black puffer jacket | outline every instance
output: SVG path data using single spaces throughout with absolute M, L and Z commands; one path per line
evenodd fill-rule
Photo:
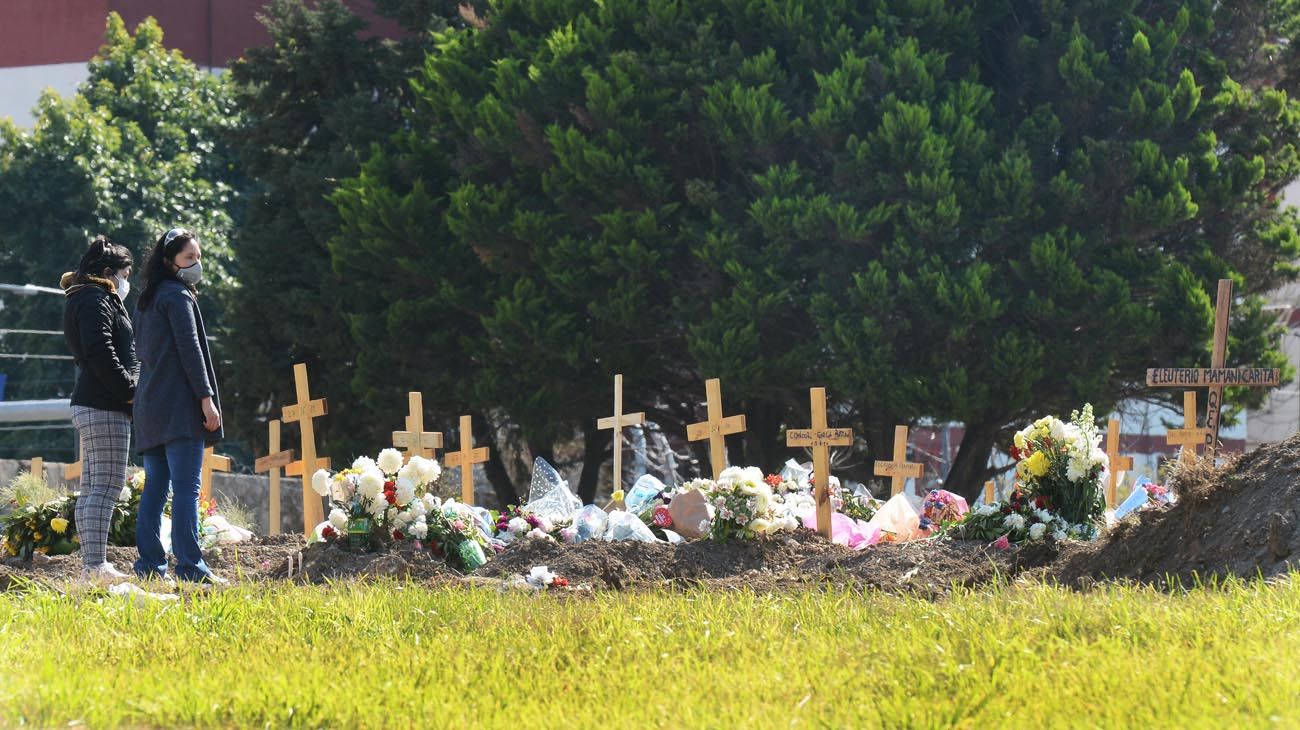
M 66 297 L 64 319 L 65 339 L 79 369 L 70 404 L 131 414 L 139 366 L 134 346 L 131 322 L 127 311 L 108 280 L 94 278 L 88 283 L 77 283 L 66 273 L 62 281 Z

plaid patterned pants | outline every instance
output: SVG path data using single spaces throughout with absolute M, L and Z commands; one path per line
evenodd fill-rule
M 81 488 L 75 511 L 75 523 L 85 567 L 94 567 L 106 562 L 106 546 L 115 504 L 125 483 L 131 430 L 131 423 L 127 414 L 81 406 L 72 406 L 73 423 L 79 435 L 82 463 Z

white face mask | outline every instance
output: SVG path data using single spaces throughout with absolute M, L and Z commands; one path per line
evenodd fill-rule
M 117 293 L 120 299 L 123 300 L 128 296 L 130 289 L 130 283 L 126 276 L 118 274 L 114 276 Z

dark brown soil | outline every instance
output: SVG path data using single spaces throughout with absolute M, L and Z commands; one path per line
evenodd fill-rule
M 292 565 L 286 561 L 266 576 L 272 578 L 288 578 L 300 582 L 317 583 L 363 577 L 390 578 L 399 580 L 436 581 L 454 580 L 460 575 L 440 558 L 408 541 L 396 544 L 392 549 L 382 552 L 360 552 L 335 544 L 316 544 L 305 549 Z
M 1193 465 L 1169 480 L 1180 501 L 1165 509 L 1144 511 L 1122 522 L 1095 543 L 1070 546 L 1061 556 L 1051 572 L 1066 585 L 1087 586 L 1099 580 L 1127 580 L 1165 587 L 1182 586 L 1234 576 L 1249 578 L 1275 576 L 1300 567 L 1300 530 L 1296 529 L 1300 506 L 1300 434 L 1283 442 L 1266 445 L 1214 469 L 1204 462 Z
M 542 565 L 573 583 L 616 589 L 698 585 L 717 589 L 742 588 L 765 590 L 802 586 L 849 585 L 930 596 L 944 595 L 955 585 L 975 586 L 993 580 L 995 574 L 1010 577 L 1026 566 L 1015 554 L 990 550 L 985 544 L 960 541 L 881 544 L 859 552 L 833 544 L 811 531 L 802 530 L 792 536 L 721 544 L 705 540 L 676 545 L 593 541 L 570 546 L 534 540 L 511 549 L 479 570 L 476 575 L 502 577 L 527 573 L 532 567 Z

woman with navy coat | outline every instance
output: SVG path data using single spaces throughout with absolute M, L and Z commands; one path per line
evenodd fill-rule
M 198 285 L 202 278 L 200 239 L 187 229 L 174 228 L 159 238 L 145 266 L 144 284 L 133 319 L 140 370 L 134 405 L 135 442 L 144 462 L 145 482 L 136 529 L 139 558 L 133 569 L 141 577 L 169 580 L 167 560 L 160 536 L 161 519 L 169 488 L 172 496 L 172 550 L 176 560 L 176 578 L 201 583 L 226 583 L 204 563 L 199 542 L 199 499 L 201 467 L 205 448 L 220 441 L 223 435 L 217 380 L 198 301 Z

